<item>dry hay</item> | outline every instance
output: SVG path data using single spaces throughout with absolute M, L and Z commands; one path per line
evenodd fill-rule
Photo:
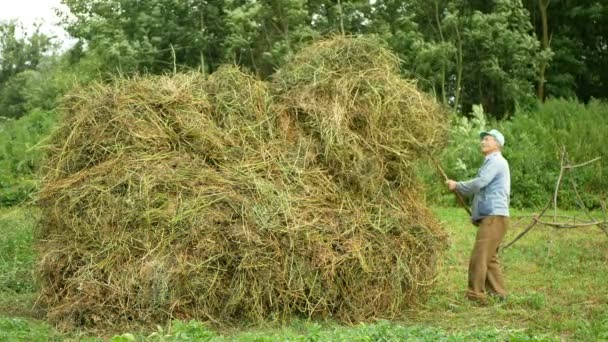
M 445 234 L 419 196 L 420 189 L 412 177 L 411 162 L 422 154 L 440 147 L 444 130 L 442 111 L 411 84 L 399 79 L 395 57 L 369 40 L 357 38 L 339 38 L 307 48 L 266 84 L 232 67 L 225 67 L 206 79 L 197 74 L 115 80 L 111 85 L 95 85 L 70 94 L 64 102 L 65 121 L 52 137 L 47 168 L 38 201 L 42 212 L 37 239 L 38 259 L 37 275 L 41 285 L 40 304 L 47 306 L 49 318 L 66 326 L 102 327 L 117 324 L 157 322 L 172 318 L 194 318 L 219 324 L 234 324 L 240 321 L 258 322 L 298 315 L 321 318 L 332 317 L 347 322 L 393 317 L 424 298 L 434 279 L 438 257 L 446 245 Z M 309 67 L 318 74 L 309 77 Z
M 280 70 L 274 78 L 277 90 L 292 116 L 309 136 L 313 137 L 325 164 L 332 173 L 340 178 L 348 188 L 374 192 L 387 181 L 395 185 L 411 185 L 412 162 L 427 154 L 436 150 L 445 142 L 445 114 L 430 97 L 418 91 L 414 83 L 400 78 L 398 58 L 374 41 L 363 38 L 356 39 L 340 37 L 310 46 L 299 53 L 292 62 Z

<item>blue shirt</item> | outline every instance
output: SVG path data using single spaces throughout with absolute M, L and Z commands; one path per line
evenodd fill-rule
M 483 164 L 479 170 L 476 178 L 470 180 L 457 183 L 457 191 L 464 195 L 469 195 L 474 194 L 471 219 L 475 223 L 487 216 L 495 215 L 500 216 L 509 216 L 510 186 L 510 172 L 508 163 L 501 153 L 497 151 L 486 156 Z

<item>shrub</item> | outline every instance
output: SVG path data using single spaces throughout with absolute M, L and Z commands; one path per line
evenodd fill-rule
M 42 139 L 46 137 L 54 126 L 57 118 L 56 112 L 51 111 L 35 111 L 17 120 L 5 119 L 0 124 L 0 167 L 3 171 L 0 175 L 0 206 L 9 206 L 20 203 L 28 199 L 37 188 L 35 175 L 39 166 L 41 154 L 39 147 Z
M 440 161 L 449 177 L 456 180 L 462 180 L 474 177 L 483 160 L 478 145 L 480 131 L 494 127 L 498 128 L 506 136 L 506 145 L 503 153 L 510 164 L 512 183 L 512 192 L 511 205 L 518 208 L 543 206 L 552 197 L 560 170 L 560 150 L 565 147 L 571 163 L 579 163 L 601 156 L 600 161 L 574 171 L 564 178 L 559 196 L 560 208 L 568 209 L 576 207 L 575 195 L 570 184 L 571 179 L 575 181 L 586 205 L 590 208 L 599 208 L 599 198 L 605 197 L 608 189 L 608 180 L 603 171 L 608 165 L 607 137 L 608 119 L 608 104 L 593 100 L 588 106 L 574 101 L 553 99 L 548 101 L 533 112 L 521 112 L 502 122 L 489 122 L 485 117 L 481 108 L 477 107 L 469 118 L 452 115 L 451 133 L 449 146 L 438 156 Z M 454 196 L 447 192 L 444 184 L 431 165 L 423 164 L 419 173 L 424 180 L 429 190 L 426 196 L 434 203 L 440 205 L 455 205 Z

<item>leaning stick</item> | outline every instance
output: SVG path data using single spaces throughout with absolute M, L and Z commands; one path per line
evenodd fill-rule
M 557 180 L 553 198 L 553 206 L 554 210 L 553 221 L 556 222 L 557 214 L 557 199 L 559 190 L 563 176 L 565 168 L 564 167 L 564 162 L 566 155 L 565 147 L 564 146 L 561 154 L 560 171 L 559 176 Z
M 503 248 L 502 249 L 502 250 L 506 249 L 512 245 L 517 241 L 520 239 L 525 235 L 538 223 L 538 219 L 540 219 L 551 205 L 551 201 L 548 201 L 547 204 L 538 216 L 534 217 L 533 222 L 530 223 L 526 229 L 522 232 L 508 244 Z
M 454 193 L 457 198 L 460 205 L 465 209 L 469 216 L 473 215 L 472 214 L 464 199 L 461 195 L 461 194 L 456 191 L 454 191 Z M 430 155 L 431 160 L 432 160 L 440 174 L 442 175 L 445 181 L 448 181 L 449 179 L 441 166 L 437 160 L 434 156 Z

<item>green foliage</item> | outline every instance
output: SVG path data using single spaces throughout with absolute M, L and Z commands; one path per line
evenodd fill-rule
M 34 324 L 22 318 L 4 318 L 0 317 L 0 341 L 27 341 L 38 342 L 57 341 L 61 341 L 62 339 L 55 335 L 49 326 L 44 324 Z
M 159 326 L 157 327 L 157 331 L 148 336 L 148 340 L 159 341 L 205 341 L 218 340 L 219 335 L 214 332 L 202 323 L 195 320 L 191 320 L 187 322 L 178 320 L 174 320 L 168 332 L 165 332 L 163 328 Z
M 537 38 L 541 36 L 541 27 L 537 0 L 464 1 L 460 0 L 379 0 L 375 1 L 349 0 L 338 1 L 316 0 L 211 1 L 205 0 L 63 0 L 69 11 L 62 14 L 64 27 L 80 42 L 68 53 L 74 63 L 83 58 L 97 63 L 94 77 L 100 70 L 107 79 L 114 73 L 161 73 L 198 67 L 207 73 L 215 71 L 222 63 L 234 62 L 264 77 L 268 76 L 305 42 L 331 34 L 374 34 L 386 41 L 401 59 L 404 75 L 419 80 L 422 88 L 434 93 L 441 102 L 462 113 L 471 112 L 473 104 L 481 103 L 491 117 L 500 118 L 534 105 L 534 85 L 538 81 L 539 65 L 548 62 L 546 73 L 546 92 L 549 96 L 576 97 L 586 102 L 592 97 L 605 99 L 608 95 L 608 51 L 606 47 L 608 7 L 597 0 L 551 1 L 548 8 L 550 48 L 542 52 Z M 23 75 L 11 81 L 9 86 L 1 86 L 25 70 L 34 70 L 53 45 L 51 39 L 38 31 L 26 38 L 15 37 L 16 23 L 2 24 L 0 39 L 0 106 L 4 116 L 18 117 L 32 109 L 24 104 L 29 93 L 28 81 L 36 78 L 31 75 Z
M 299 50 L 303 44 L 319 36 L 311 27 L 305 1 L 299 0 L 275 0 L 253 1 L 231 0 L 226 2 L 225 11 L 226 15 L 225 40 L 223 45 L 225 49 L 223 60 L 232 62 L 246 67 L 265 77 L 271 74 L 289 57 Z
M 68 32 L 89 46 L 84 55 L 95 55 L 102 61 L 104 73 L 120 72 L 125 73 L 148 72 L 157 74 L 178 69 L 202 68 L 205 72 L 213 72 L 224 62 L 233 62 L 251 69 L 263 76 L 269 75 L 282 61 L 302 44 L 317 35 L 309 26 L 310 20 L 303 0 L 277 0 L 253 1 L 233 0 L 223 2 L 190 0 L 185 1 L 165 0 L 147 0 L 143 1 L 109 0 L 92 3 L 88 0 L 64 0 L 71 13 L 64 16 Z
M 65 74 L 59 74 L 55 61 L 51 58 L 47 58 L 39 69 L 26 70 L 10 78 L 4 85 L 0 99 L 0 115 L 9 118 L 19 118 L 34 110 L 49 110 L 55 107 L 57 99 L 66 87 L 62 82 L 67 78 Z
M 534 101 L 533 84 L 537 77 L 537 64 L 541 56 L 538 42 L 534 35 L 527 11 L 518 0 L 500 0 L 478 4 L 456 0 L 426 0 L 400 1 L 382 0 L 376 2 L 372 26 L 376 32 L 389 42 L 390 46 L 403 59 L 402 68 L 407 77 L 419 79 L 421 88 L 433 92 L 441 102 L 457 111 L 466 113 L 470 111 L 473 104 L 481 103 L 489 114 L 495 117 L 502 117 L 520 107 L 528 107 Z
M 519 107 L 529 108 L 534 102 L 533 83 L 536 78 L 537 64 L 539 57 L 539 43 L 531 33 L 532 29 L 527 11 L 523 7 L 520 0 L 495 0 L 493 12 L 488 13 L 474 12 L 469 21 L 470 25 L 464 32 L 464 43 L 465 55 L 463 85 L 463 108 L 465 113 L 475 103 L 481 103 L 485 110 L 497 117 L 501 117 L 508 113 L 512 113 Z
M 85 44 L 89 47 L 82 54 L 97 57 L 102 61 L 104 71 L 130 73 L 142 72 L 161 73 L 178 69 L 201 68 L 206 71 L 215 71 L 222 63 L 231 62 L 247 68 L 264 77 L 268 76 L 305 43 L 318 37 L 331 34 L 374 34 L 389 45 L 402 59 L 403 72 L 407 77 L 419 79 L 423 88 L 434 92 L 444 104 L 468 113 L 473 103 L 482 103 L 488 112 L 499 117 L 532 103 L 537 64 L 541 55 L 527 12 L 519 0 L 497 0 L 489 4 L 469 4 L 460 0 L 412 0 L 408 1 L 382 0 L 375 1 L 347 0 L 338 2 L 290 0 L 270 0 L 258 1 L 232 0 L 219 3 L 208 1 L 147 0 L 136 2 L 124 0 L 106 0 L 92 3 L 88 0 L 64 0 L 76 20 L 66 21 L 68 31 L 81 41 L 80 50 Z
M 110 341 L 115 342 L 146 341 L 211 341 L 215 342 L 226 341 L 262 341 L 266 342 L 281 341 L 299 341 L 303 342 L 320 341 L 440 341 L 482 341 L 493 340 L 516 341 L 557 341 L 556 338 L 540 335 L 533 335 L 514 330 L 493 328 L 478 328 L 467 331 L 453 331 L 449 332 L 441 328 L 416 325 L 408 326 L 385 321 L 368 324 L 360 324 L 353 327 L 325 326 L 312 322 L 296 322 L 276 332 L 247 332 L 228 337 L 219 335 L 211 330 L 202 323 L 192 320 L 188 322 L 174 321 L 166 333 L 161 327 L 157 327 L 158 331 L 147 336 L 126 333 L 121 335 L 115 335 Z
M 50 37 L 40 32 L 40 27 L 36 27 L 34 31 L 31 35 L 17 33 L 20 31 L 25 31 L 23 27 L 15 22 L 0 22 L 0 116 L 17 118 L 25 114 L 27 110 L 25 103 L 26 99 L 28 86 L 32 79 L 31 71 L 36 69 L 43 59 L 45 54 L 53 49 L 54 45 Z
M 574 1 L 550 1 L 547 11 L 550 40 L 550 47 L 554 55 L 547 70 L 546 89 L 549 96 L 558 97 L 575 97 L 582 101 L 587 102 L 592 98 L 606 98 L 608 94 L 608 51 L 606 47 L 606 40 L 608 36 L 608 5 L 605 1 L 591 0 L 578 0 Z M 531 20 L 539 37 L 542 31 L 542 23 L 538 6 L 539 0 L 523 0 L 524 5 L 531 11 Z
M 606 148 L 608 141 L 606 130 L 608 126 L 608 104 L 597 101 L 584 105 L 574 101 L 552 100 L 540 107 L 538 111 L 518 113 L 513 119 L 500 124 L 505 134 L 512 142 L 506 154 L 512 167 L 513 204 L 519 207 L 544 205 L 553 193 L 560 168 L 560 154 L 562 147 L 565 147 L 571 164 L 578 164 L 601 156 L 601 161 L 573 171 L 565 177 L 559 196 L 559 204 L 565 208 L 576 208 L 575 196 L 569 180 L 574 180 L 586 205 L 591 208 L 599 208 L 598 199 L 608 195 L 608 177 L 604 174 L 608 168 L 608 152 Z
M 11 41 L 17 41 L 12 45 L 2 45 L 2 39 L 7 40 L 6 33 L 4 37 L 0 36 L 0 62 L 8 65 L 0 65 L 0 117 L 17 119 L 35 110 L 49 111 L 55 108 L 58 100 L 67 90 L 77 83 L 85 83 L 99 76 L 99 61 L 94 57 L 78 57 L 78 63 L 74 63 L 72 54 L 75 54 L 75 50 L 63 55 L 50 54 L 53 50 L 52 42 L 43 34 L 37 31 L 28 39 L 10 36 Z M 0 23 L 0 33 L 7 28 Z M 7 31 L 14 35 L 13 31 Z
M 57 116 L 55 112 L 34 111 L 30 114 L 15 120 L 5 120 L 0 123 L 0 167 L 3 171 L 0 175 L 0 206 L 8 206 L 20 203 L 28 199 L 36 188 L 36 173 L 41 162 L 40 141 L 50 133 L 56 122 Z
M 0 21 L 0 84 L 4 83 L 11 77 L 23 71 L 36 68 L 45 53 L 53 48 L 53 44 L 50 38 L 41 32 L 39 26 L 35 28 L 34 32 L 30 35 L 26 33 L 20 35 L 19 31 L 25 31 L 23 26 L 14 21 L 4 22 Z
M 32 230 L 33 222 L 28 218 L 24 217 L 19 210 L 0 213 L 0 293 L 25 293 L 33 291 L 35 287 L 33 280 L 32 271 L 34 264 L 34 257 L 32 251 Z
M 39 150 L 41 141 L 48 135 L 55 125 L 57 117 L 55 109 L 60 98 L 65 92 L 76 84 L 86 83 L 98 76 L 98 61 L 93 58 L 82 58 L 76 66 L 70 62 L 69 54 L 61 57 L 53 56 L 42 57 L 36 68 L 22 71 L 9 78 L 4 84 L 0 84 L 0 167 L 3 171 L 0 175 L 0 206 L 6 206 L 20 203 L 29 198 L 30 194 L 36 189 L 36 179 L 35 174 L 39 166 L 41 154 Z
M 221 3 L 189 0 L 185 1 L 165 0 L 126 1 L 109 0 L 92 2 L 88 0 L 64 0 L 70 10 L 70 14 L 64 13 L 66 28 L 71 35 L 87 43 L 90 52 L 100 58 L 105 72 L 123 72 L 146 71 L 154 73 L 173 69 L 174 64 L 179 67 L 204 65 L 205 70 L 214 65 L 219 53 L 217 42 L 218 35 L 222 35 L 221 31 L 223 16 Z
M 608 109 L 608 104 L 596 100 L 587 105 L 565 100 L 550 100 L 534 111 L 522 111 L 508 120 L 500 122 L 488 122 L 480 107 L 476 107 L 471 118 L 452 116 L 452 124 L 451 141 L 447 149 L 441 153 L 440 159 L 450 179 L 463 180 L 474 177 L 483 160 L 478 144 L 480 131 L 494 127 L 502 131 L 506 138 L 506 145 L 503 153 L 510 163 L 512 195 L 511 200 L 512 206 L 519 208 L 544 206 L 552 197 L 560 170 L 560 155 L 562 147 L 565 147 L 571 164 L 581 163 L 601 156 L 601 161 L 573 171 L 565 177 L 559 195 L 559 205 L 563 208 L 573 208 L 577 207 L 575 194 L 569 181 L 574 180 L 587 208 L 600 208 L 599 199 L 606 198 L 608 187 L 608 179 L 605 175 L 605 171 L 608 166 L 608 151 L 604 148 L 608 142 L 606 131 L 608 124 L 608 118 L 605 114 Z M 421 173 L 429 188 L 429 198 L 437 204 L 454 204 L 454 196 L 446 191 L 445 186 L 431 165 L 426 165 L 421 168 Z

